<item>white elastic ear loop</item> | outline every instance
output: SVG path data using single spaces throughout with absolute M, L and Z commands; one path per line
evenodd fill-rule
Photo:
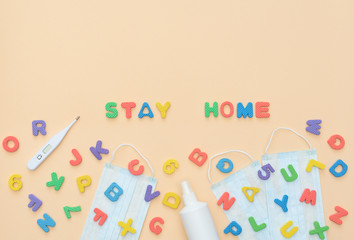
M 292 129 L 284 127 L 281 127 L 274 129 L 271 135 L 270 139 L 267 146 L 265 150 L 265 154 L 266 154 L 269 148 L 273 137 L 276 131 L 281 130 L 288 130 L 294 133 L 298 136 L 302 138 L 302 139 L 306 141 L 309 146 L 310 149 L 312 149 L 312 147 L 309 141 L 303 136 Z
M 122 144 L 120 145 L 114 149 L 111 159 L 109 163 L 110 164 L 112 164 L 113 159 L 117 150 L 124 146 L 129 146 L 133 148 L 146 162 L 148 165 L 152 173 L 152 177 L 154 177 L 154 172 L 152 166 L 151 167 L 150 163 L 147 158 L 142 155 L 142 154 L 137 148 L 130 144 Z
M 252 161 L 253 162 L 255 161 L 254 158 L 247 153 L 243 151 L 239 150 L 231 150 L 227 151 L 217 154 L 213 156 L 209 159 L 208 176 L 210 182 L 213 186 L 214 183 L 211 178 L 211 162 L 213 158 L 214 160 L 214 158 L 224 154 L 232 152 L 236 152 L 244 154 L 248 156 Z

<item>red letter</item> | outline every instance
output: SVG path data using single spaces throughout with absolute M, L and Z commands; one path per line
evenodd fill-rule
M 122 108 L 125 108 L 126 112 L 126 118 L 130 119 L 131 117 L 131 109 L 136 107 L 136 106 L 135 102 L 122 102 L 121 105 Z
M 95 223 L 97 221 L 98 221 L 99 218 L 100 220 L 98 224 L 101 226 L 103 225 L 107 218 L 107 214 L 106 214 L 99 209 L 97 208 L 95 208 L 94 211 L 96 214 L 94 218 Z
M 164 224 L 164 220 L 163 219 L 159 217 L 156 217 L 152 219 L 149 225 L 150 230 L 157 235 L 161 233 L 162 232 L 162 228 L 161 227 L 157 225 L 155 228 L 154 224 L 157 222 L 158 222 L 162 224 Z
M 345 141 L 343 137 L 339 135 L 334 135 L 330 137 L 327 142 L 330 146 L 332 149 L 339 150 L 343 148 L 345 144 Z M 338 139 L 339 143 L 337 146 L 336 143 Z
M 234 112 L 234 107 L 232 103 L 228 101 L 224 102 L 223 102 L 220 107 L 220 111 L 222 116 L 224 117 L 228 117 L 227 118 L 232 116 Z M 229 114 L 226 114 L 224 110 L 225 105 L 228 105 L 230 109 L 230 110 Z
M 132 160 L 130 163 L 129 162 L 128 169 L 130 172 L 132 174 L 136 176 L 141 175 L 144 171 L 144 166 L 142 165 L 139 166 L 138 170 L 134 170 L 134 165 L 135 167 L 138 163 L 139 165 L 139 160 L 135 159 L 136 160 Z
M 336 205 L 335 210 L 338 212 L 334 214 L 329 217 L 329 219 L 339 225 L 342 225 L 343 222 L 342 221 L 340 218 L 348 215 L 348 211 L 338 206 L 337 207 Z
M 236 199 L 233 196 L 230 200 L 229 197 L 229 193 L 227 192 L 225 192 L 220 198 L 217 203 L 220 206 L 223 202 L 223 209 L 225 210 L 229 210 L 234 203 Z
M 259 118 L 269 118 L 270 114 L 268 113 L 269 109 L 270 108 L 268 108 L 270 104 L 268 103 L 270 102 L 256 102 L 256 108 L 255 113 L 256 111 L 256 117 Z
M 309 204 L 311 202 L 312 205 L 315 205 L 316 203 L 316 191 L 314 190 L 310 191 L 307 187 L 307 189 L 305 189 L 300 199 L 300 202 L 304 202 L 305 200 L 306 204 Z
M 202 151 L 198 148 L 195 148 L 189 156 L 189 160 L 190 160 L 200 167 L 202 166 L 207 159 L 207 154 L 204 152 L 200 152 Z M 195 154 L 197 154 L 197 157 L 194 157 Z M 201 158 L 201 159 L 199 162 L 198 159 Z

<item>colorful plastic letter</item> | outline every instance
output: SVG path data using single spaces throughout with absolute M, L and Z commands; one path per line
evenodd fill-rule
M 253 106 L 252 102 L 249 102 L 245 108 L 242 103 L 238 103 L 237 106 L 237 118 L 242 118 L 240 117 L 246 118 L 248 116 L 250 118 L 254 117 L 253 116 Z
M 294 165 L 289 164 L 288 167 L 291 174 L 291 175 L 290 177 L 284 168 L 281 169 L 281 172 L 284 178 L 287 182 L 291 182 L 295 181 L 298 177 L 298 175 L 296 171 L 293 166 Z
M 68 219 L 72 218 L 71 217 L 71 213 L 69 212 L 80 212 L 81 210 L 81 206 L 72 207 L 66 206 L 62 209 L 64 209 L 65 214 Z
M 162 107 L 161 103 L 157 102 L 156 105 L 160 112 L 161 116 L 161 118 L 166 118 L 166 113 L 170 106 L 171 105 L 170 102 L 166 102 Z
M 106 117 L 111 118 L 116 118 L 118 115 L 118 111 L 115 107 L 117 106 L 117 103 L 115 102 L 108 102 L 105 106 L 106 112 L 107 110 Z
M 90 147 L 90 150 L 95 157 L 99 160 L 103 159 L 102 158 L 101 154 L 108 154 L 109 152 L 109 150 L 104 148 L 102 148 L 102 141 L 98 140 L 96 144 L 96 147 Z
M 230 198 L 229 194 L 228 192 L 224 192 L 224 193 L 220 198 L 217 203 L 218 206 L 222 206 L 220 205 L 223 204 L 223 209 L 225 210 L 229 210 L 232 206 L 234 203 L 236 199 L 233 197 Z
M 39 209 L 42 204 L 42 201 L 32 194 L 29 194 L 29 197 L 30 201 L 28 205 L 28 208 L 32 208 L 32 211 L 35 212 Z
M 229 159 L 225 158 L 221 158 L 223 159 L 220 159 L 216 166 L 222 173 L 228 173 L 232 171 L 233 169 L 233 162 Z M 223 168 L 225 167 L 225 163 L 228 163 L 228 168 Z
M 265 177 L 262 173 L 260 169 L 258 172 L 258 175 L 260 179 L 264 180 L 268 180 L 270 178 L 271 172 L 274 173 L 275 171 L 271 165 L 269 164 L 267 164 L 261 167 L 262 169 L 266 174 Z
M 322 126 L 318 125 L 322 123 L 322 120 L 308 120 L 307 123 L 308 127 L 306 127 L 306 131 L 312 133 L 316 135 L 320 135 L 320 131 L 318 131 L 322 128 L 320 127 Z
M 56 172 L 53 172 L 51 173 L 52 181 L 48 181 L 46 184 L 47 188 L 48 187 L 54 186 L 54 188 L 57 192 L 59 190 L 63 183 L 65 178 L 64 176 L 59 177 L 58 179 L 57 174 Z
M 123 194 L 123 190 L 117 183 L 113 182 L 107 189 L 104 193 L 106 197 L 112 201 L 113 202 L 117 201 L 122 194 Z M 117 189 L 117 191 L 114 191 L 114 189 Z
M 126 111 L 126 118 L 129 119 L 130 119 L 132 115 L 131 110 L 131 109 L 136 107 L 136 103 L 134 102 L 122 102 L 121 105 L 121 107 L 125 109 Z
M 2 143 L 4 149 L 8 152 L 15 152 L 19 147 L 19 142 L 17 138 L 13 136 L 9 136 L 5 138 Z M 14 143 L 14 146 L 10 147 L 8 146 L 8 142 L 11 141 Z
M 331 148 L 335 150 L 339 150 L 343 148 L 345 144 L 345 141 L 343 137 L 339 135 L 334 135 L 330 137 L 327 142 L 330 146 Z M 336 144 L 337 140 L 339 141 L 339 144 Z
M 287 204 L 288 202 L 288 195 L 284 195 L 282 199 L 283 200 L 275 199 L 274 198 L 274 202 L 282 208 L 283 212 L 288 212 Z
M 315 166 L 320 169 L 324 169 L 325 167 L 326 166 L 322 163 L 313 159 L 311 159 L 308 164 L 306 168 L 306 171 L 309 172 L 312 170 L 313 166 Z
M 254 200 L 254 196 L 257 195 L 255 194 L 259 192 L 259 188 L 253 187 L 243 187 L 242 190 L 248 200 L 248 201 L 253 202 Z M 247 191 L 251 191 L 250 190 L 252 191 L 252 195 L 249 195 Z
M 38 136 L 39 135 L 39 131 L 42 135 L 46 135 L 47 131 L 46 133 L 45 127 L 46 129 L 46 125 L 45 121 L 41 120 L 35 120 L 33 121 L 32 122 L 32 126 L 33 134 L 34 136 Z M 40 124 L 40 126 L 37 125 Z
M 76 159 L 77 160 L 70 160 L 70 164 L 73 166 L 77 166 L 78 165 L 82 162 L 82 158 L 80 154 L 77 150 L 78 149 L 72 149 L 72 152 Z
M 335 177 L 341 177 L 346 174 L 346 173 L 348 169 L 348 167 L 346 163 L 345 163 L 340 159 L 338 160 L 334 164 L 329 170 Z M 336 168 L 340 165 L 342 168 L 343 169 L 339 172 L 336 171 Z
M 91 180 L 90 176 L 86 175 L 82 176 L 81 176 L 76 179 L 77 180 L 77 184 L 80 192 L 83 193 L 85 191 L 85 187 L 87 187 L 91 185 Z
M 170 174 L 174 173 L 175 169 L 179 167 L 179 164 L 177 160 L 171 159 L 165 162 L 163 166 L 163 170 L 166 174 Z
M 290 238 L 297 232 L 299 228 L 297 226 L 293 227 L 290 231 L 287 231 L 293 223 L 292 221 L 288 221 L 284 226 L 282 226 L 280 230 L 282 234 L 284 237 L 289 239 Z
M 134 175 L 136 176 L 141 175 L 144 171 L 144 166 L 142 165 L 139 166 L 138 170 L 134 170 L 134 165 L 135 167 L 138 163 L 139 165 L 139 160 L 135 159 L 133 160 L 130 162 L 129 161 L 128 168 L 129 172 Z
M 222 103 L 220 107 L 220 112 L 222 116 L 228 118 L 232 116 L 234 112 L 234 107 L 232 103 L 228 101 L 226 101 Z M 229 108 L 229 112 L 227 115 L 225 112 L 225 106 L 226 104 Z
M 14 175 L 11 175 L 9 179 L 8 184 L 11 190 L 12 189 L 14 191 L 19 191 L 22 187 L 22 181 L 18 180 L 21 178 L 21 175 L 17 174 L 12 174 Z M 14 186 L 15 182 L 17 185 L 18 186 Z M 19 179 L 14 179 L 17 178 Z
M 46 213 L 44 213 L 43 218 L 44 216 L 44 221 L 43 219 L 39 219 L 37 220 L 37 224 L 41 227 L 44 232 L 49 232 L 49 230 L 48 226 L 50 227 L 54 227 L 56 224 L 54 220 Z
M 125 236 L 128 231 L 133 234 L 136 233 L 136 230 L 133 228 L 131 226 L 133 222 L 133 220 L 131 219 L 129 219 L 126 224 L 124 222 L 120 221 L 119 220 L 118 225 L 122 227 L 124 229 L 121 232 L 121 236 Z
M 213 103 L 213 107 L 210 107 L 210 104 L 207 102 L 205 102 L 205 117 L 209 117 L 210 116 L 210 112 L 213 112 L 214 117 L 217 117 L 218 115 L 218 103 L 216 102 Z
M 226 234 L 230 233 L 234 235 L 235 236 L 237 236 L 241 234 L 242 232 L 242 228 L 236 221 L 232 221 L 224 230 L 225 235 Z M 235 228 L 236 228 L 236 230 L 232 229 Z
M 248 219 L 252 227 L 255 232 L 258 232 L 266 228 L 267 227 L 266 223 L 261 223 L 263 224 L 258 225 L 255 220 L 254 217 L 249 217 L 249 219 Z
M 96 209 L 95 207 L 94 212 L 97 214 L 95 215 L 93 220 L 96 222 L 99 220 L 98 224 L 101 226 L 104 224 L 108 216 L 106 215 L 108 214 L 106 214 L 99 209 L 97 207 Z
M 144 102 L 140 111 L 138 115 L 138 116 L 140 119 L 146 116 L 150 117 L 151 118 L 155 117 L 154 116 L 154 115 L 148 103 L 146 102 Z M 144 113 L 145 107 L 148 111 L 148 113 Z
M 268 102 L 256 102 L 255 111 L 257 119 L 258 118 L 269 118 L 270 116 L 269 109 L 270 103 Z
M 144 198 L 146 202 L 149 202 L 160 195 L 160 191 L 157 191 L 153 193 L 151 193 L 152 189 L 152 185 L 148 185 L 146 190 L 145 197 L 146 198 Z
M 208 156 L 207 155 L 205 152 L 200 152 L 202 151 L 198 148 L 195 148 L 189 156 L 189 160 L 193 162 L 198 166 L 201 167 L 207 159 Z M 196 157 L 194 156 L 197 155 Z M 201 160 L 198 160 L 199 159 Z
M 316 191 L 314 190 L 311 191 L 307 188 L 306 188 L 303 193 L 300 199 L 300 202 L 304 202 L 305 200 L 306 204 L 309 204 L 311 202 L 312 205 L 315 205 L 316 203 Z
M 338 213 L 332 214 L 329 218 L 329 219 L 339 225 L 342 225 L 343 221 L 340 218 L 348 215 L 348 211 L 343 208 L 339 207 L 341 206 L 336 206 L 335 209 L 337 212 Z
M 325 237 L 324 232 L 329 230 L 329 227 L 328 226 L 320 227 L 319 222 L 315 221 L 314 223 L 315 229 L 309 231 L 310 235 L 313 235 L 318 234 L 318 236 L 319 236 L 321 240 L 325 239 Z
M 162 203 L 165 205 L 174 209 L 177 209 L 180 203 L 180 198 L 177 194 L 172 192 L 167 192 L 169 193 L 166 193 L 163 199 Z M 175 199 L 175 203 L 171 203 L 167 200 L 169 200 L 169 198 L 173 198 Z
M 155 233 L 157 235 L 161 233 L 162 232 L 162 228 L 158 225 L 155 226 L 155 223 L 158 222 L 161 224 L 164 224 L 164 220 L 163 219 L 159 217 L 157 217 L 153 218 L 150 222 L 149 227 L 151 232 Z

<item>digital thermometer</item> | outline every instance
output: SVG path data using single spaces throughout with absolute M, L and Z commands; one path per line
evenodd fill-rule
M 53 137 L 36 153 L 34 157 L 31 158 L 27 165 L 28 169 L 33 170 L 34 170 L 52 153 L 58 146 L 64 138 L 67 133 L 70 129 L 80 117 L 76 117 L 74 121 L 68 126 Z

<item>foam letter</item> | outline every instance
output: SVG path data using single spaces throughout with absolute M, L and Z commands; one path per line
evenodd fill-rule
M 149 202 L 160 195 L 160 191 L 157 191 L 153 193 L 151 193 L 152 189 L 152 185 L 148 185 L 146 190 L 145 197 L 146 198 L 144 198 L 146 202 Z
M 311 202 L 312 205 L 315 205 L 316 203 L 316 191 L 314 190 L 310 191 L 307 187 L 307 189 L 305 189 L 300 199 L 300 202 L 304 202 L 305 200 L 306 204 L 309 204 Z
M 97 208 L 95 208 L 94 211 L 96 214 L 93 220 L 96 222 L 100 219 L 101 220 L 97 223 L 101 226 L 103 225 L 107 218 L 108 217 L 107 214 L 106 214 L 99 209 Z
M 72 152 L 76 159 L 77 160 L 70 160 L 70 164 L 73 166 L 77 166 L 78 165 L 82 162 L 82 158 L 80 154 L 77 150 L 78 149 L 72 149 Z
M 32 211 L 35 212 L 39 209 L 42 204 L 42 201 L 32 194 L 29 194 L 29 197 L 30 201 L 28 205 L 29 208 L 32 208 Z
M 129 219 L 126 224 L 124 222 L 120 221 L 119 220 L 118 225 L 122 227 L 124 229 L 121 232 L 121 236 L 125 236 L 128 231 L 132 233 L 132 234 L 136 233 L 136 230 L 133 228 L 131 226 L 133 222 L 133 220 L 131 219 Z
M 119 198 L 119 196 L 123 194 L 123 190 L 117 183 L 113 182 L 107 189 L 104 193 L 107 198 L 109 199 L 113 202 L 117 201 Z M 116 189 L 117 189 L 117 192 L 113 190 Z
M 163 107 L 161 104 L 162 103 L 157 102 L 156 105 L 160 112 L 161 116 L 161 118 L 166 118 L 166 113 L 170 106 L 171 105 L 170 102 L 166 102 Z
M 340 159 L 338 160 L 334 164 L 329 170 L 335 177 L 341 177 L 346 174 L 346 173 L 348 169 L 348 167 L 346 163 L 345 163 Z M 343 169 L 339 172 L 338 173 L 335 169 L 340 165 L 342 168 Z
M 96 147 L 90 147 L 90 150 L 95 157 L 99 160 L 103 159 L 102 158 L 101 154 L 108 154 L 109 152 L 109 150 L 104 148 L 102 148 L 102 141 L 99 140 L 98 142 L 97 140 Z
M 256 111 L 256 117 L 259 118 L 268 118 L 270 117 L 270 113 L 268 112 L 269 110 L 270 103 L 268 102 L 256 102 L 256 108 L 255 113 Z
M 315 166 L 320 169 L 324 169 L 325 167 L 326 166 L 322 163 L 313 159 L 311 159 L 308 164 L 306 170 L 308 172 L 310 172 L 312 170 L 313 166 Z
M 165 205 L 174 209 L 177 209 L 180 203 L 180 198 L 177 194 L 172 192 L 167 192 L 169 193 L 166 193 L 163 199 L 162 203 Z M 175 203 L 173 204 L 168 201 L 170 197 L 175 199 Z
M 282 199 L 283 200 L 275 199 L 274 198 L 274 202 L 282 208 L 283 212 L 288 212 L 287 204 L 288 202 L 288 195 L 284 195 Z
M 207 102 L 205 102 L 205 117 L 209 117 L 210 116 L 210 112 L 213 112 L 215 118 L 216 117 L 218 116 L 218 103 L 216 102 L 213 103 L 213 107 L 210 107 L 209 103 Z
M 254 217 L 249 217 L 249 219 L 248 219 L 252 227 L 255 232 L 258 232 L 266 228 L 267 224 L 266 226 L 266 223 L 263 223 L 259 225 L 258 225 L 255 220 Z
M 253 187 L 243 187 L 242 190 L 246 197 L 251 203 L 252 201 L 253 203 L 254 199 L 255 194 L 259 192 L 259 188 Z M 247 191 L 248 191 L 250 190 L 252 191 L 252 195 L 249 195 Z
M 118 112 L 116 108 L 115 108 L 117 105 L 117 103 L 113 102 L 109 102 L 105 105 L 105 109 L 109 112 L 106 113 L 106 117 L 111 118 L 116 118 L 118 116 Z
M 151 118 L 155 117 L 154 116 L 154 115 L 148 103 L 146 102 L 144 102 L 140 111 L 138 115 L 138 116 L 140 119 L 146 116 L 150 117 Z M 144 113 L 145 107 L 148 111 L 148 113 Z
M 343 221 L 340 218 L 348 215 L 348 211 L 338 206 L 337 207 L 336 205 L 335 210 L 338 212 L 334 214 L 329 217 L 329 219 L 339 225 L 342 225 Z
M 189 160 L 195 163 L 197 166 L 201 167 L 207 159 L 208 156 L 207 155 L 205 152 L 200 152 L 202 151 L 198 148 L 195 148 L 189 156 Z M 197 157 L 193 157 L 195 156 L 196 153 L 197 155 Z M 201 159 L 199 162 L 198 159 L 201 158 Z
M 81 206 L 72 207 L 66 206 L 62 209 L 64 209 L 65 214 L 68 219 L 72 218 L 71 217 L 71 213 L 69 212 L 80 212 L 81 210 Z
M 298 175 L 296 171 L 292 165 L 290 164 L 289 163 L 288 167 L 290 171 L 291 175 L 290 177 L 284 168 L 281 169 L 281 172 L 284 178 L 287 182 L 291 182 L 295 181 L 298 177 Z
M 297 232 L 299 228 L 297 226 L 293 227 L 288 233 L 287 231 L 293 223 L 292 221 L 288 221 L 280 230 L 282 234 L 284 237 L 289 239 L 290 238 Z
M 232 103 L 228 101 L 224 102 L 223 102 L 220 107 L 220 112 L 222 116 L 228 118 L 232 116 L 234 112 L 234 107 Z M 228 114 L 225 113 L 225 105 L 229 106 L 229 110 L 230 109 Z
M 136 107 L 136 103 L 134 102 L 122 102 L 121 105 L 121 107 L 125 109 L 126 111 L 126 118 L 130 119 L 132 114 L 131 113 L 131 109 Z
M 339 135 L 334 135 L 330 137 L 327 142 L 329 144 L 332 149 L 339 150 L 343 148 L 345 144 L 345 141 L 343 137 Z M 339 141 L 339 144 L 336 144 L 337 140 Z
M 44 230 L 42 231 L 49 232 L 49 230 L 48 226 L 50 227 L 54 227 L 56 224 L 54 220 L 46 213 L 44 213 L 43 218 L 44 216 L 44 220 L 42 219 L 38 219 L 37 222 L 37 224 Z
M 35 120 L 32 122 L 32 126 L 33 134 L 34 136 L 38 136 L 39 132 L 43 135 L 46 135 L 46 131 L 45 129 L 46 125 L 45 121 L 41 120 Z M 40 124 L 39 128 L 38 125 L 38 124 Z
M 136 176 L 141 175 L 144 171 L 144 166 L 142 165 L 139 166 L 138 170 L 134 170 L 134 165 L 135 167 L 138 163 L 139 165 L 139 160 L 135 159 L 136 160 L 131 160 L 133 161 L 129 162 L 128 167 L 128 169 L 130 173 Z
M 237 118 L 242 118 L 240 117 L 246 118 L 248 116 L 250 118 L 254 117 L 253 116 L 253 105 L 250 101 L 245 108 L 242 103 L 238 103 L 237 106 Z
M 51 173 L 52 181 L 48 181 L 46 184 L 47 188 L 48 187 L 54 186 L 54 188 L 57 192 L 59 190 L 62 185 L 65 178 L 64 176 L 59 177 L 58 179 L 57 174 L 56 172 L 53 172 Z
M 157 235 L 161 233 L 162 232 L 162 228 L 161 227 L 157 225 L 155 227 L 155 223 L 158 222 L 161 224 L 164 224 L 164 220 L 163 219 L 159 217 L 157 217 L 153 218 L 150 222 L 149 227 L 151 232 L 155 233 Z
M 8 152 L 15 152 L 19 147 L 19 142 L 17 138 L 13 136 L 9 136 L 4 139 L 2 145 L 3 143 L 3 148 Z M 9 147 L 8 144 L 9 141 L 11 141 L 15 144 L 14 145 L 13 147 Z
M 22 176 L 18 174 L 15 174 L 11 175 L 9 179 L 8 184 L 11 190 L 12 189 L 14 191 L 18 191 L 22 188 L 22 184 L 23 185 L 21 180 L 19 180 L 21 177 Z M 13 184 L 17 183 L 17 185 L 16 186 Z
M 226 234 L 231 233 L 235 236 L 237 236 L 241 234 L 242 232 L 242 228 L 236 221 L 232 221 L 224 230 L 225 235 Z M 232 229 L 235 228 L 236 228 L 236 230 Z
M 307 131 L 316 135 L 320 135 L 320 131 L 318 131 L 322 128 L 321 127 L 319 124 L 323 123 L 322 122 L 321 120 L 308 120 L 307 123 L 308 127 L 306 127 L 306 131 Z
M 230 159 L 224 158 L 222 158 L 222 160 L 221 158 L 216 166 L 222 173 L 228 173 L 232 171 L 233 169 L 233 163 Z M 228 163 L 229 167 L 225 169 L 224 166 L 225 168 L 225 163 Z
M 168 160 L 164 163 L 163 168 L 163 169 L 166 174 L 170 174 L 174 173 L 175 169 L 179 167 L 179 165 L 178 161 L 174 160 L 175 159 L 172 159 Z
M 230 198 L 229 199 L 229 194 L 228 192 L 224 192 L 224 193 L 220 198 L 217 203 L 218 206 L 222 206 L 220 205 L 223 204 L 223 209 L 225 210 L 229 210 L 232 206 L 234 203 L 236 199 L 234 197 Z
M 271 165 L 269 164 L 267 164 L 261 167 L 262 169 L 266 174 L 265 177 L 262 173 L 260 169 L 258 172 L 258 175 L 260 179 L 264 180 L 268 180 L 270 178 L 271 172 L 274 173 L 275 171 Z
M 90 186 L 91 182 L 91 180 L 90 176 L 86 175 L 82 176 L 81 176 L 77 178 L 77 184 L 80 192 L 83 193 L 85 191 L 85 187 Z M 85 182 L 82 181 L 86 180 L 85 181 Z
M 318 234 L 318 235 L 321 240 L 325 239 L 325 237 L 324 232 L 329 230 L 329 227 L 328 226 L 320 227 L 319 222 L 315 221 L 314 223 L 315 229 L 310 231 L 310 235 L 313 235 Z

